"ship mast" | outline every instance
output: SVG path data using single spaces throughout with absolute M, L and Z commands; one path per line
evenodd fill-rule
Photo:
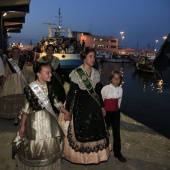
M 58 19 L 58 24 L 59 22 L 58 28 L 60 29 L 62 26 L 62 22 L 61 9 L 59 7 L 58 16 L 56 16 Z

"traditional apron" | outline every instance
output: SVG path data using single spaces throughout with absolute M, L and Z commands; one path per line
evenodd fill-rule
M 95 100 L 99 105 L 100 106 L 101 106 L 100 103 L 99 98 L 95 91 L 94 90 L 92 85 L 89 79 L 82 69 L 80 67 L 77 69 L 76 70 L 79 76 L 83 82 L 86 87 L 87 90 L 91 97 L 93 97 Z
M 26 86 L 28 83 L 27 79 L 26 78 L 19 67 L 18 66 L 16 62 L 11 58 L 9 59 L 8 60 L 12 66 L 15 70 L 16 72 L 23 81 Z

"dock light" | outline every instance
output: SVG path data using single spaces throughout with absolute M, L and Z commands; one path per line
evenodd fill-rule
M 4 16 L 6 16 L 7 15 L 6 11 L 3 15 Z
M 125 33 L 124 32 L 120 32 L 121 36 Z

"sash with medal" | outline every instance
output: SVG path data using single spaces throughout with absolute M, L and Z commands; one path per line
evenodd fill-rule
M 48 98 L 40 87 L 35 80 L 34 82 L 33 82 L 30 84 L 29 85 L 31 89 L 37 97 L 43 104 L 44 107 L 50 112 L 52 116 L 56 118 L 57 123 L 57 127 L 55 128 L 59 129 L 58 136 L 64 136 L 64 134 L 59 125 L 57 120 L 58 118 L 54 111 Z
M 85 85 L 88 92 L 95 100 L 99 105 L 100 107 L 100 103 L 99 98 L 95 91 L 94 90 L 92 85 L 89 79 L 82 69 L 79 67 L 80 68 L 76 69 L 77 72 L 84 84 Z
M 11 58 L 9 59 L 8 60 L 12 66 L 15 70 L 16 72 L 20 77 L 23 81 L 26 86 L 28 83 L 27 79 L 26 78 L 19 67 L 18 66 L 16 62 Z
M 63 85 L 62 82 L 61 78 L 60 77 L 55 71 L 54 68 L 52 71 L 52 73 L 57 79 L 60 83 L 62 85 Z M 53 68 L 51 64 L 49 60 L 45 55 L 44 57 L 41 58 L 46 62 L 47 60 L 48 62 L 52 68 Z

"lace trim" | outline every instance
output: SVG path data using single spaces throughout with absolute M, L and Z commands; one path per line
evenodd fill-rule
M 90 154 L 92 152 L 96 152 L 96 153 L 105 149 L 109 146 L 109 139 L 108 137 L 100 140 L 99 141 L 89 142 L 84 142 L 86 143 L 79 142 L 76 140 L 73 126 L 73 121 L 71 121 L 71 124 L 70 122 L 68 130 L 68 134 L 67 136 L 70 147 L 76 151 L 77 152 Z M 108 134 L 107 134 L 108 136 L 110 135 Z
M 82 90 L 86 90 L 86 87 L 81 79 L 78 74 L 76 70 L 76 69 L 72 71 L 69 76 L 71 80 L 72 81 L 77 84 L 78 84 L 79 88 Z M 96 85 L 99 81 L 100 83 L 100 74 L 96 69 L 92 68 L 91 76 L 89 77 L 88 77 L 93 87 L 94 89 Z M 84 67 L 83 69 L 83 65 L 81 65 L 80 68 L 82 68 L 82 69 L 85 73 Z

